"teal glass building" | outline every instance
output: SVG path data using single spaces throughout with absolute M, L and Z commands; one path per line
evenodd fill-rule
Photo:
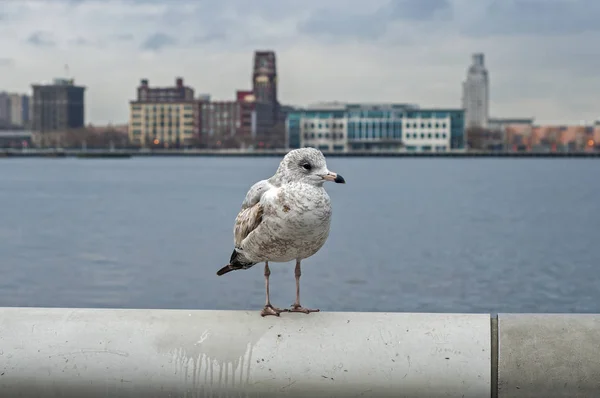
M 297 110 L 289 114 L 286 123 L 288 138 L 288 145 L 290 149 L 309 146 L 328 151 L 444 151 L 465 148 L 464 129 L 464 109 L 421 109 L 417 105 L 405 104 L 344 104 L 334 103 L 315 106 L 310 108 Z

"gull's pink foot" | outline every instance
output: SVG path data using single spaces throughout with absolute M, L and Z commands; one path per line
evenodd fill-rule
M 281 311 L 282 312 L 288 312 L 288 310 L 286 309 L 281 309 L 271 306 L 273 305 L 267 304 L 261 311 L 261 315 L 262 317 L 271 315 L 274 316 L 280 316 Z
M 291 306 L 292 307 L 288 310 L 286 311 L 291 312 L 301 312 L 307 314 L 314 312 L 320 312 L 320 309 L 311 309 L 300 306 L 302 305 L 295 304 Z

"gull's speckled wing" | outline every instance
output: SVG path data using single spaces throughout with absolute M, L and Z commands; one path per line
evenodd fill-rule
M 263 208 L 260 203 L 256 203 L 255 205 L 241 210 L 236 218 L 234 229 L 234 244 L 236 248 L 240 248 L 243 240 L 254 230 L 259 226 L 262 221 L 263 215 Z
M 252 231 L 258 227 L 262 221 L 263 215 L 263 207 L 260 202 L 263 194 L 274 187 L 268 180 L 261 180 L 252 186 L 247 193 L 242 205 L 241 211 L 239 213 L 236 218 L 234 226 L 234 244 L 236 248 L 240 247 L 242 242 Z

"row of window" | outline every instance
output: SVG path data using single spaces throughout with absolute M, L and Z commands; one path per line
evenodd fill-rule
M 410 134 L 405 134 L 404 138 L 407 140 L 416 139 L 434 139 L 447 139 L 447 133 L 412 133 Z M 344 135 L 341 133 L 338 134 L 334 133 L 304 133 L 304 140 L 319 138 L 318 139 L 343 139 Z M 353 136 L 349 136 L 350 139 L 356 138 L 360 139 L 365 138 L 365 139 L 374 138 L 398 138 L 400 137 L 390 135 L 390 134 L 382 136 L 379 135 L 375 136 L 368 134 L 364 136 L 360 135 L 356 137 Z
M 167 118 L 168 119 L 178 119 L 180 118 L 180 114 L 178 113 L 174 115 L 169 113 L 163 114 L 163 113 L 150 115 L 146 113 L 143 118 L 147 120 L 150 119 L 156 119 L 158 118 L 163 119 Z M 183 118 L 193 118 L 195 114 L 191 113 L 184 113 L 186 114 L 182 114 Z M 132 116 L 133 119 L 138 119 L 142 118 L 142 115 L 138 113 L 133 113 Z
M 140 122 L 132 122 L 131 125 L 134 126 L 140 126 L 144 125 L 146 128 L 155 127 L 176 127 L 180 125 L 187 126 L 193 126 L 196 124 L 192 121 L 186 121 L 182 123 L 173 122 L 175 123 L 168 122 L 166 123 L 162 122 L 158 123 L 156 122 L 152 123 L 148 123 L 148 121 L 146 121 L 145 125 Z
M 326 128 L 326 129 L 330 128 L 330 124 L 328 123 L 317 123 L 319 124 L 311 123 L 304 123 L 304 128 L 306 129 L 310 129 L 308 128 L 314 129 L 315 127 L 319 129 Z M 336 128 L 343 129 L 345 124 L 341 123 L 331 123 L 331 128 L 335 129 Z
M 330 151 L 331 149 L 330 145 L 319 145 L 314 148 L 316 148 L 322 151 Z M 333 145 L 333 150 L 336 151 L 344 151 L 345 147 L 342 145 Z M 315 147 L 310 145 L 309 145 L 305 145 L 305 147 Z
M 412 123 L 408 122 L 404 124 L 404 128 L 418 128 L 420 125 L 420 128 L 441 128 L 445 129 L 447 127 L 447 123 L 430 123 L 432 122 L 424 123 Z M 383 120 L 377 122 L 371 121 L 353 121 L 352 124 L 363 125 L 386 125 L 397 124 L 397 121 Z M 312 129 L 316 128 L 320 129 L 325 128 L 327 129 L 330 128 L 330 123 L 320 123 L 316 124 L 307 122 L 303 124 L 305 129 Z M 337 128 L 344 129 L 344 124 L 342 123 L 331 123 L 331 127 L 333 129 Z
M 344 135 L 341 133 L 317 133 L 319 134 L 313 133 L 305 133 L 304 135 L 304 139 L 313 139 L 317 138 L 321 139 L 323 138 L 328 139 L 330 138 L 335 140 L 336 139 L 343 139 Z
M 131 107 L 132 111 L 140 111 L 144 109 L 148 112 L 152 111 L 156 112 L 158 110 L 163 111 L 172 111 L 179 112 L 180 108 L 180 105 L 132 105 Z M 185 110 L 193 110 L 193 105 L 186 105 L 182 108 Z
M 430 128 L 435 127 L 436 129 L 439 128 L 446 128 L 446 123 L 434 123 L 436 124 L 428 123 L 420 123 L 420 128 Z M 417 123 L 406 123 L 404 128 L 418 128 L 419 124 Z
M 434 146 L 426 145 L 424 146 L 419 146 L 421 147 L 415 146 L 406 146 L 406 150 L 409 151 L 418 151 L 420 150 L 424 152 L 437 151 L 445 151 L 447 150 L 447 146 Z
M 405 139 L 416 139 L 418 138 L 423 139 L 427 138 L 430 139 L 434 138 L 437 139 L 441 139 L 439 138 L 446 139 L 448 134 L 444 133 L 424 133 L 416 134 L 418 133 L 413 133 L 411 134 L 407 134 L 405 135 Z
M 349 118 L 393 118 L 424 119 L 444 119 L 452 114 L 449 112 L 438 112 L 416 111 L 404 111 L 378 110 L 352 110 L 347 113 Z
M 187 130 L 180 131 L 178 128 L 174 130 L 161 131 L 153 130 L 152 132 L 148 132 L 148 134 L 154 137 L 158 135 L 162 136 L 161 137 L 165 135 L 170 137 L 174 135 L 187 134 L 187 135 L 192 134 L 193 134 L 193 130 Z M 138 129 L 132 129 L 132 135 L 137 136 L 141 135 L 142 134 L 142 130 Z
M 400 139 L 402 131 L 400 123 L 394 123 L 389 122 L 379 125 L 380 126 L 371 124 L 367 125 L 359 123 L 350 123 L 348 126 L 348 139 L 376 139 L 387 138 Z

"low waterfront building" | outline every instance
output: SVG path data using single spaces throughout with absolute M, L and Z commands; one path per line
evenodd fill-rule
M 229 147 L 236 147 L 249 144 L 256 135 L 257 125 L 256 120 L 255 97 L 251 91 L 243 90 L 236 91 L 236 99 L 232 101 L 221 101 L 199 100 L 197 104 L 197 116 L 198 134 L 202 146 L 214 148 Z
M 464 148 L 464 111 L 460 109 L 420 109 L 417 105 L 407 104 L 359 104 L 325 103 L 294 111 L 289 114 L 286 123 L 289 148 L 296 148 L 308 146 L 327 151 L 444 151 Z
M 465 145 L 464 110 L 460 109 L 424 109 L 412 110 L 405 113 L 403 120 L 404 133 L 403 140 L 405 147 L 407 151 L 446 151 L 454 149 L 464 149 Z
M 345 111 L 345 105 L 336 103 L 325 103 L 323 104 L 316 104 L 301 110 L 295 110 L 288 115 L 288 129 L 291 127 L 296 130 L 293 134 L 294 137 L 290 139 L 299 147 L 312 147 L 317 148 L 323 151 L 347 151 L 347 125 Z
M 166 87 L 150 88 L 146 79 L 142 80 L 138 90 L 138 99 L 130 102 L 129 139 L 131 144 L 143 147 L 177 147 L 191 145 L 195 140 L 195 130 L 196 120 L 194 93 L 192 88 L 184 86 L 183 79 L 177 77 L 175 87 Z
M 32 146 L 32 139 L 33 133 L 29 130 L 4 130 L 0 129 L 0 148 L 4 149 L 7 148 L 21 149 L 22 148 L 28 148 Z

